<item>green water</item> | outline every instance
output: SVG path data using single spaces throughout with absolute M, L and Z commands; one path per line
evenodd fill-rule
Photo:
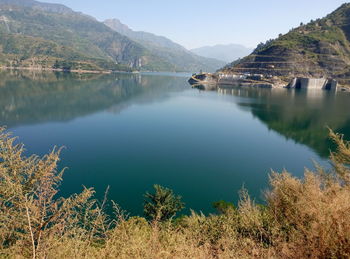
M 267 188 L 268 176 L 271 170 L 281 171 L 284 167 L 297 176 L 302 176 L 305 166 L 312 168 L 312 159 L 325 164 L 329 151 L 326 125 L 350 138 L 350 93 L 319 91 L 300 91 L 281 89 L 219 89 L 215 91 L 201 91 L 191 88 L 187 82 L 187 75 L 160 74 L 77 75 L 46 73 L 17 73 L 1 72 L 0 77 L 0 124 L 5 125 L 26 144 L 27 153 L 45 154 L 55 146 L 65 146 L 60 167 L 68 167 L 60 191 L 64 195 L 82 191 L 82 186 L 95 187 L 98 197 L 102 197 L 106 187 L 110 186 L 109 198 L 114 200 L 132 215 L 142 213 L 143 192 L 151 189 L 153 184 L 159 184 L 172 188 L 177 193 L 182 195 L 187 208 L 208 213 L 212 211 L 211 203 L 221 199 L 237 202 L 239 189 L 244 185 L 257 201 L 261 201 L 262 191 Z

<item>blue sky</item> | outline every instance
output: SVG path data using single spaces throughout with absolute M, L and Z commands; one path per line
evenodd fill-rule
M 280 33 L 287 33 L 292 27 L 296 27 L 302 22 L 306 23 L 312 19 L 321 18 L 334 10 L 342 4 L 350 1 L 340 0 L 217 0 L 213 1 L 201 0 L 98 0 L 42 0 L 42 2 L 61 3 L 73 9 L 93 16 L 102 21 L 108 18 L 117 18 L 134 30 L 142 30 L 165 36 L 188 48 L 193 48 L 208 45 L 236 43 L 251 47 L 255 46 L 260 42 L 276 37 Z

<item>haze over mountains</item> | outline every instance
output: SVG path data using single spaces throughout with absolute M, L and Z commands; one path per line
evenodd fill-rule
M 103 22 L 112 29 L 120 34 L 124 35 L 145 47 L 154 55 L 159 57 L 163 59 L 179 68 L 183 68 L 187 71 L 198 71 L 198 68 L 209 71 L 213 71 L 213 69 L 222 67 L 227 62 L 221 61 L 217 59 L 209 57 L 205 58 L 204 55 L 200 56 L 193 53 L 189 51 L 182 46 L 172 41 L 165 37 L 156 35 L 148 32 L 138 31 L 134 31 L 126 25 L 122 23 L 117 19 L 109 19 Z
M 228 45 L 218 44 L 220 45 L 210 46 L 206 46 L 198 48 L 192 49 L 190 51 L 198 55 L 209 58 L 212 58 L 224 61 L 228 63 L 244 57 L 250 54 L 253 50 L 253 49 L 244 46 L 239 44 L 226 44 Z
M 206 71 L 214 71 L 223 66 L 224 62 L 197 56 L 180 46 L 163 37 L 156 36 L 152 34 L 136 32 L 128 36 L 126 32 L 120 33 L 112 29 L 90 16 L 75 11 L 63 5 L 43 3 L 32 0 L 0 0 L 0 66 L 10 67 L 47 68 L 86 70 L 118 70 L 185 71 L 193 72 L 202 69 Z

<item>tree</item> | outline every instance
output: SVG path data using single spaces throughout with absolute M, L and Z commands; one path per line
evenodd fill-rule
M 53 69 L 59 69 L 60 68 L 60 64 L 58 60 L 56 60 L 53 66 Z
M 235 207 L 233 203 L 222 200 L 212 203 L 213 208 L 215 208 L 220 214 L 224 214 L 229 213 L 235 210 Z
M 150 220 L 155 221 L 165 221 L 170 219 L 175 216 L 177 212 L 181 211 L 184 207 L 184 203 L 181 200 L 182 196 L 176 196 L 171 189 L 166 188 L 159 185 L 154 185 L 155 193 L 148 193 L 148 191 L 145 195 L 144 208 L 144 213 L 146 217 Z
M 64 61 L 62 65 L 62 68 L 64 72 L 70 72 L 72 67 L 72 63 L 68 61 Z

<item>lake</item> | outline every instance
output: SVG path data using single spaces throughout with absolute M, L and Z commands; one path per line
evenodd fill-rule
M 331 144 L 327 138 L 327 126 L 350 137 L 350 93 L 313 90 L 261 89 L 249 88 L 218 89 L 214 91 L 202 91 L 192 88 L 187 82 L 188 74 L 134 74 L 88 75 L 53 73 L 15 72 L 0 72 L 0 124 L 4 125 L 26 145 L 27 154 L 45 154 L 55 146 L 64 146 L 60 168 L 67 167 L 60 190 L 63 196 L 82 191 L 83 186 L 96 188 L 97 197 L 103 197 L 105 189 L 110 186 L 109 197 L 132 215 L 142 215 L 143 194 L 147 191 L 152 191 L 152 184 L 159 184 L 170 188 L 182 196 L 187 208 L 208 213 L 213 211 L 211 203 L 222 199 L 237 203 L 239 190 L 244 186 L 259 203 L 268 185 L 268 176 L 271 170 L 280 171 L 284 169 L 301 178 L 305 167 L 313 168 L 313 160 L 326 165 Z

